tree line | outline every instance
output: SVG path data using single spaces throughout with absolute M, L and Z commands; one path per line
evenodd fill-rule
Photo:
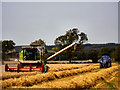
M 55 60 L 69 60 L 70 63 L 72 59 L 73 60 L 85 60 L 92 59 L 93 62 L 97 62 L 99 58 L 103 55 L 109 55 L 110 57 L 115 59 L 115 61 L 119 61 L 120 59 L 120 54 L 119 56 L 120 50 L 120 45 L 117 46 L 117 48 L 110 48 L 93 49 L 86 52 L 84 49 L 86 48 L 82 46 L 84 45 L 84 43 L 89 40 L 88 39 L 87 34 L 83 33 L 85 32 L 81 32 L 76 28 L 72 28 L 74 29 L 67 30 L 65 34 L 63 35 L 58 36 L 55 40 L 54 43 L 56 47 L 51 49 L 56 52 L 73 43 L 74 42 L 78 43 L 77 44 L 69 49 L 63 52 L 57 56 L 52 59 Z M 12 54 L 15 52 L 13 51 L 15 47 L 15 42 L 11 40 L 5 40 L 3 41 L 2 42 L 2 58 L 4 61 L 7 57 L 7 55 L 11 53 Z M 36 40 L 30 43 L 30 45 L 39 45 L 47 47 L 46 46 L 46 44 L 44 40 L 40 39 L 38 40 Z M 46 48 L 46 58 L 52 54 L 48 53 L 47 49 Z

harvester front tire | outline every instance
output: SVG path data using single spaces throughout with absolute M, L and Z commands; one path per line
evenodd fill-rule
M 44 66 L 45 70 L 45 73 L 48 72 L 49 67 L 46 65 Z
M 5 64 L 5 71 L 8 71 L 8 66 L 9 65 Z

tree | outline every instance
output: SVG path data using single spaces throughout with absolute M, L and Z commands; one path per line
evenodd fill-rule
M 3 41 L 2 42 L 2 60 L 5 60 L 7 57 L 8 51 L 10 51 L 14 49 L 15 47 L 15 43 L 11 40 L 5 40 Z
M 38 40 L 33 41 L 35 42 L 31 42 L 30 46 L 42 46 L 40 47 L 44 48 L 44 54 L 42 54 L 42 59 L 47 59 L 48 55 L 47 54 L 48 52 L 46 48 L 46 44 L 44 40 L 40 39 Z
M 36 40 L 29 45 L 37 45 L 42 46 L 46 46 L 45 42 L 43 41 L 45 40 L 40 39 L 38 40 Z
M 115 58 L 115 61 L 120 61 L 120 45 L 118 46 L 117 46 L 116 50 L 112 53 L 112 57 Z
M 114 50 L 114 48 L 102 48 L 99 53 L 99 57 L 103 56 L 104 55 L 108 55 L 109 57 Z
M 5 51 L 6 52 L 10 50 L 14 49 L 15 45 L 15 43 L 11 40 L 4 40 L 2 43 L 2 51 Z
M 54 42 L 58 49 L 59 50 L 60 50 L 65 47 L 73 43 L 73 42 L 77 42 L 77 40 L 80 45 L 81 45 L 86 41 L 88 40 L 87 35 L 84 33 L 83 32 L 79 33 L 79 30 L 76 28 L 72 28 L 74 29 L 71 29 L 65 32 L 67 33 L 64 35 L 62 35 L 57 38 L 56 39 Z M 65 54 L 66 56 L 69 60 L 70 63 L 73 56 L 74 57 L 73 47 L 71 47 L 71 48 L 67 50 L 64 52 L 63 51 L 64 56 Z
M 90 60 L 91 58 L 92 60 L 92 62 L 95 63 L 98 61 L 98 52 L 96 50 L 92 50 L 90 51 L 89 51 L 88 55 Z

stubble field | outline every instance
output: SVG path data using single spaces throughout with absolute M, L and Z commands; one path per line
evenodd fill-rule
M 2 66 L 3 68 L 2 74 L 2 78 L 1 82 L 2 84 L 2 88 L 107 88 L 119 88 L 118 85 L 119 87 L 118 82 L 120 81 L 117 81 L 119 77 L 118 75 L 119 71 L 119 65 L 116 63 L 112 63 L 112 67 L 108 68 L 99 69 L 99 63 L 95 64 L 89 63 L 91 64 L 46 64 L 50 67 L 48 72 L 46 73 L 41 73 L 40 71 L 26 72 L 19 72 L 21 73 L 13 72 L 5 72 L 4 70 L 4 66 Z M 114 80 L 115 83 L 114 84 L 112 83 L 111 85 L 111 81 Z

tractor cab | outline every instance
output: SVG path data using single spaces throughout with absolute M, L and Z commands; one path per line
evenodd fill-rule
M 107 55 L 103 55 L 100 60 L 100 68 L 107 67 L 111 67 L 111 58 Z

